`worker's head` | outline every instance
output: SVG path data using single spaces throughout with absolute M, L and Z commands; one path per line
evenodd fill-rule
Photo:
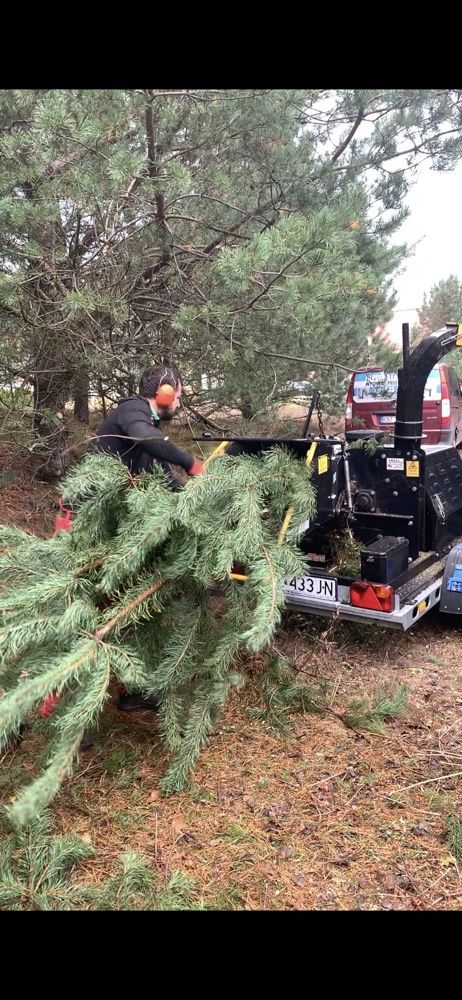
M 182 382 L 181 377 L 177 369 L 160 364 L 156 364 L 145 371 L 141 377 L 139 387 L 139 394 L 147 399 L 153 411 L 155 411 L 161 420 L 171 420 L 179 406 L 182 393 Z

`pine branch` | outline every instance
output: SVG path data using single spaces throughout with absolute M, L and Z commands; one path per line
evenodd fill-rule
M 403 714 L 407 702 L 408 694 L 408 687 L 404 685 L 394 691 L 388 686 L 379 688 L 372 699 L 353 699 L 349 704 L 345 712 L 341 716 L 343 722 L 349 728 L 379 733 L 384 732 L 383 721 Z
M 76 512 L 72 532 L 35 542 L 30 536 L 0 529 L 0 544 L 7 545 L 0 567 L 7 581 L 1 602 L 0 648 L 3 652 L 9 690 L 0 701 L 0 737 L 5 743 L 43 699 L 53 694 L 61 699 L 48 723 L 55 735 L 45 772 L 21 793 L 11 810 L 18 823 L 25 823 L 49 803 L 73 767 L 84 730 L 96 724 L 107 697 L 111 675 L 140 691 L 157 693 L 163 702 L 161 736 L 173 756 L 162 787 L 165 792 L 182 787 L 216 724 L 231 686 L 240 686 L 245 678 L 233 667 L 240 650 L 261 648 L 272 637 L 283 607 L 283 577 L 304 567 L 293 541 L 278 542 L 279 531 L 288 501 L 293 508 L 295 521 L 314 510 L 314 496 L 308 468 L 280 448 L 257 456 L 222 457 L 218 475 L 213 464 L 176 495 L 167 489 L 161 473 L 132 479 L 118 461 L 107 456 L 90 456 L 69 477 L 61 491 Z M 209 606 L 208 585 L 223 581 L 226 606 L 219 620 Z M 234 560 L 246 565 L 248 582 L 241 588 L 227 578 Z M 37 555 L 31 584 L 26 553 L 32 549 Z M 14 584 L 8 575 L 13 564 L 18 571 Z
M 141 592 L 137 597 L 132 600 L 124 607 L 107 623 L 95 632 L 94 637 L 99 642 L 105 638 L 111 631 L 117 627 L 141 604 L 146 601 L 164 585 L 165 581 L 159 581 Z
M 350 130 L 345 139 L 337 148 L 331 158 L 331 164 L 334 164 L 341 156 L 351 142 L 362 121 L 364 120 L 364 108 L 360 107 L 358 110 L 356 118 Z
M 462 862 L 462 822 L 455 817 L 450 816 L 447 823 L 448 831 L 447 840 L 449 849 L 454 857 L 460 862 Z

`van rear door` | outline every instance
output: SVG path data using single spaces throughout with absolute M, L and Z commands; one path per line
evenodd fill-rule
M 395 422 L 396 400 L 398 385 L 398 377 L 397 372 L 386 372 L 380 369 L 363 372 L 357 371 L 354 376 L 353 389 L 352 419 L 353 427 L 362 427 L 366 429 L 385 429 L 389 427 L 393 428 Z
M 354 374 L 352 408 L 352 429 L 388 430 L 393 434 L 396 415 L 396 402 L 398 387 L 398 371 L 387 372 L 382 369 L 359 371 Z M 423 429 L 425 444 L 437 444 L 441 440 L 441 408 L 442 392 L 440 370 L 438 366 L 431 371 L 425 386 L 423 408 Z
M 442 414 L 442 395 L 441 374 L 439 368 L 434 368 L 430 373 L 425 386 L 423 408 L 423 432 L 424 436 L 423 441 L 424 444 L 439 444 L 441 440 Z

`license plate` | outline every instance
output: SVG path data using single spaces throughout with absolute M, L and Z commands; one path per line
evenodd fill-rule
M 301 599 L 312 599 L 329 601 L 333 601 L 337 600 L 337 581 L 332 578 L 325 578 L 306 575 L 284 580 L 284 592 L 288 597 L 297 595 Z
M 381 424 L 391 424 L 395 423 L 395 416 L 390 414 L 391 415 L 380 415 L 379 420 Z

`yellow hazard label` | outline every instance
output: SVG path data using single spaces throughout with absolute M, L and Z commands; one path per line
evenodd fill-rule
M 318 474 L 324 473 L 328 471 L 328 454 L 323 454 L 318 459 Z
M 406 477 L 419 477 L 420 473 L 420 461 L 406 461 Z
M 456 340 L 456 346 L 458 347 L 462 347 L 462 324 L 458 324 L 458 332 Z

